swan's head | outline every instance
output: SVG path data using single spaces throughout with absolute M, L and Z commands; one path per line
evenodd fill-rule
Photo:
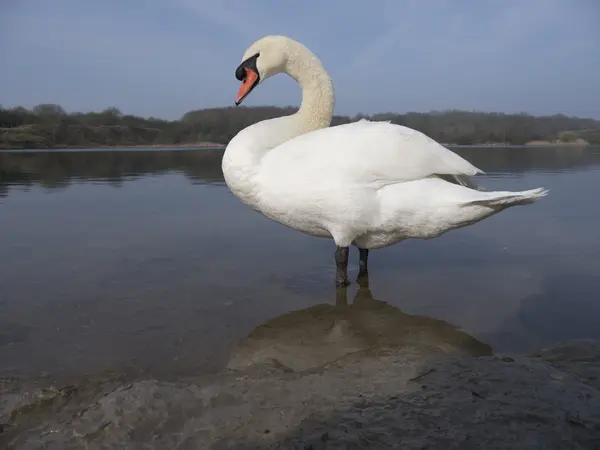
M 245 52 L 241 63 L 237 68 L 235 74 L 237 79 L 242 82 L 241 86 L 236 97 L 235 104 L 239 105 L 252 90 L 262 82 L 271 76 L 286 70 L 291 45 L 301 45 L 291 39 L 284 36 L 266 36 L 253 43 Z

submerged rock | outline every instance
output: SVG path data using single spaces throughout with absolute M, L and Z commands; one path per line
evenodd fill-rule
M 17 380 L 8 380 L 2 389 L 0 423 L 6 424 L 0 436 L 0 447 L 10 449 L 101 449 L 106 448 L 155 449 L 386 449 L 391 448 L 414 449 L 600 449 L 600 343 L 589 341 L 571 341 L 526 357 L 491 355 L 491 348 L 444 322 L 410 315 L 375 301 L 362 306 L 302 310 L 268 322 L 244 339 L 234 350 L 228 369 L 216 377 L 175 382 L 147 380 L 125 383 L 112 377 L 88 379 L 74 385 L 55 390 L 33 389 Z

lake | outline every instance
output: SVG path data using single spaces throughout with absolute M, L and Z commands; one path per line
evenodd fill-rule
M 222 151 L 202 149 L 154 150 L 115 150 L 0 152 L 0 376 L 61 376 L 117 370 L 164 378 L 216 372 L 224 367 L 234 346 L 261 324 L 291 312 L 335 302 L 333 241 L 303 235 L 269 220 L 241 204 L 225 187 L 220 167 Z M 550 194 L 533 205 L 511 208 L 482 222 L 429 241 L 408 241 L 390 248 L 373 251 L 370 257 L 370 287 L 374 298 L 403 313 L 439 319 L 457 327 L 498 352 L 524 353 L 570 338 L 600 338 L 600 210 L 596 196 L 600 191 L 600 148 L 558 148 L 492 147 L 454 149 L 487 173 L 475 179 L 487 189 L 522 190 L 542 186 L 550 189 Z M 350 279 L 357 273 L 357 252 L 351 249 Z M 357 287 L 354 282 L 349 289 L 350 298 Z

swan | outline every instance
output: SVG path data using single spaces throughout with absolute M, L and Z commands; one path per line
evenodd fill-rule
M 432 239 L 452 230 L 471 225 L 512 206 L 531 204 L 548 193 L 544 188 L 521 191 L 482 191 L 475 189 L 470 177 L 483 172 L 469 162 L 419 131 L 396 124 L 366 120 L 330 127 L 335 100 L 332 80 L 317 56 L 302 44 L 286 36 L 270 35 L 255 41 L 245 52 L 234 74 L 241 84 L 235 100 L 237 106 L 260 84 L 270 77 L 283 72 L 292 77 L 302 88 L 302 104 L 296 114 L 260 121 L 239 131 L 229 142 L 223 155 L 222 169 L 227 186 L 240 201 L 270 219 L 309 235 L 333 239 L 335 245 L 336 287 L 349 285 L 347 273 L 349 247 L 353 245 L 359 249 L 359 278 L 368 275 L 368 250 L 391 246 L 407 239 Z

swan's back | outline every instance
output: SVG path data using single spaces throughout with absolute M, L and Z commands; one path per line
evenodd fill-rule
M 470 176 L 483 172 L 458 155 L 417 130 L 387 122 L 374 122 L 363 119 L 357 122 L 317 130 L 294 138 L 274 148 L 264 156 L 261 166 L 261 172 L 265 175 L 285 172 L 286 176 L 306 176 L 307 171 L 314 174 L 310 178 L 315 181 L 321 176 L 340 181 L 363 184 L 374 184 L 380 186 L 425 178 L 435 174 L 443 175 Z

